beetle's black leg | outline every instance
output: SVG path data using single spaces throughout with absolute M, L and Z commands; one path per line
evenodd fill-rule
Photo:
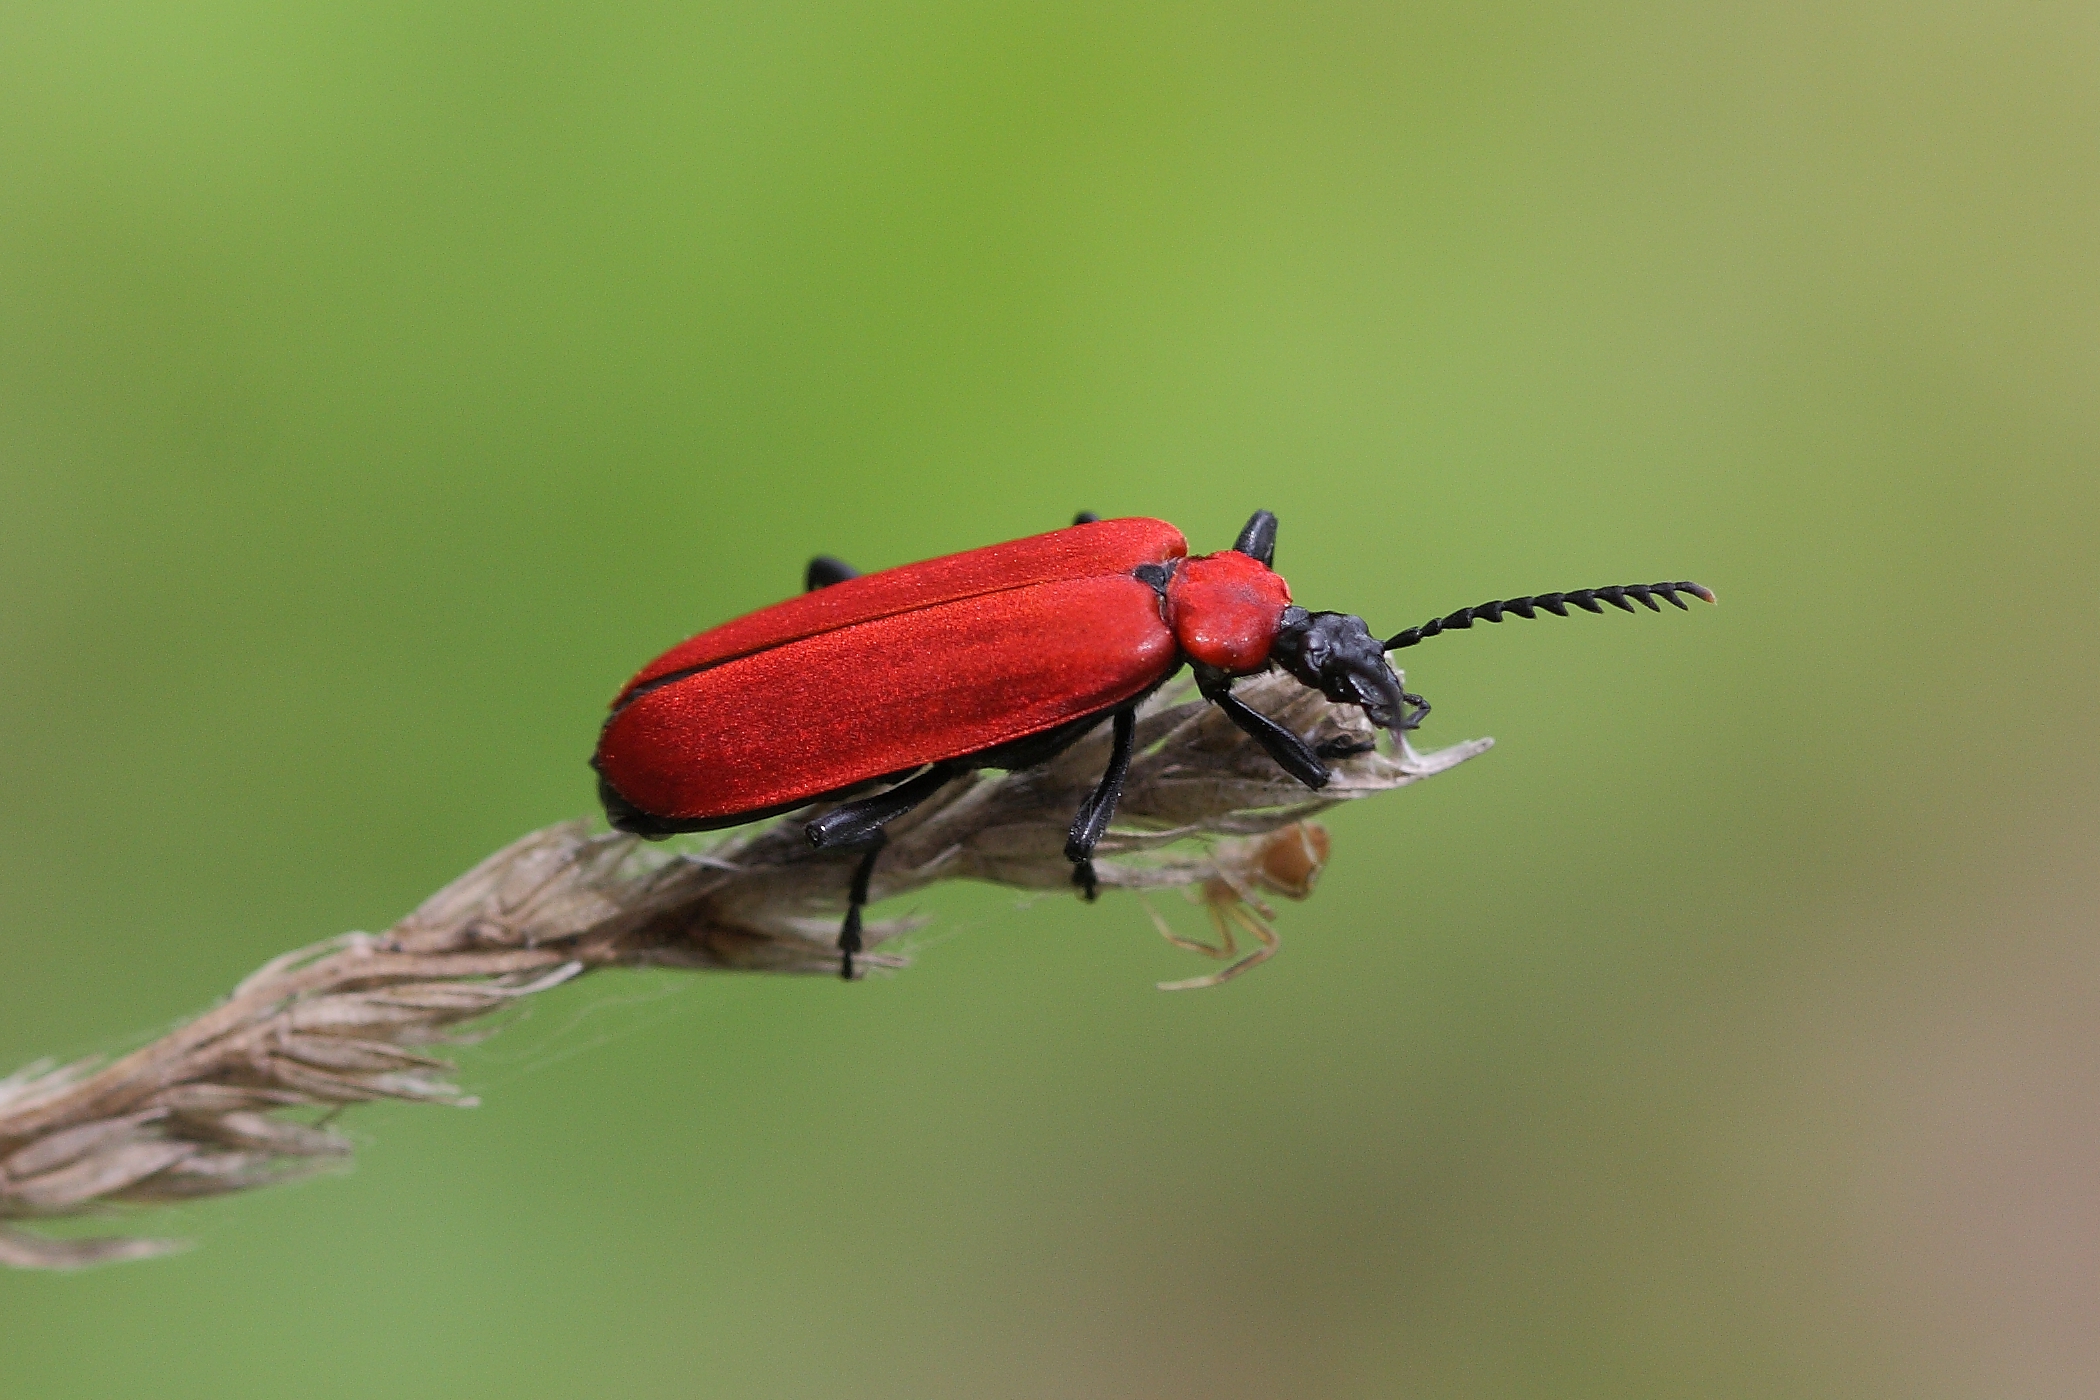
M 868 901 L 869 887 L 876 862 L 887 840 L 884 827 L 933 796 L 938 790 L 963 770 L 954 765 L 937 764 L 915 777 L 884 792 L 836 808 L 806 825 L 805 831 L 811 845 L 820 849 L 864 852 L 850 886 L 849 907 L 840 932 L 841 976 L 849 981 L 853 975 L 853 958 L 862 948 L 862 908 Z
M 869 837 L 891 822 L 918 806 L 964 770 L 959 764 L 937 763 L 911 779 L 872 796 L 843 804 L 806 824 L 805 831 L 812 846 L 823 850 L 856 849 Z
M 1134 748 L 1135 708 L 1126 708 L 1114 714 L 1112 749 L 1108 766 L 1099 784 L 1083 803 L 1071 826 L 1064 853 L 1074 864 L 1073 880 L 1091 903 L 1097 896 L 1097 880 L 1092 861 L 1093 851 L 1112 819 L 1128 775 Z
M 1199 688 L 1206 698 L 1219 705 L 1238 727 L 1257 740 L 1284 770 L 1309 788 L 1320 789 L 1329 781 L 1330 773 L 1317 752 L 1299 735 L 1249 707 L 1230 692 L 1230 680 L 1213 684 L 1199 683 Z
M 849 906 L 838 941 L 841 958 L 840 976 L 844 980 L 853 980 L 853 959 L 862 949 L 862 911 L 868 900 L 870 883 L 875 864 L 887 840 L 886 834 L 878 827 L 866 840 L 866 849 L 855 870 L 849 892 Z
M 859 571 L 835 557 L 819 555 L 810 560 L 805 577 L 806 591 L 813 591 L 859 576 Z
M 1076 514 L 1073 522 L 1074 526 L 1090 523 L 1096 523 L 1101 519 L 1096 513 L 1089 511 L 1081 511 Z

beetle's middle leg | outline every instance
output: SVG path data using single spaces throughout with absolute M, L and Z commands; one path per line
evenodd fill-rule
M 841 978 L 852 980 L 854 956 L 863 949 L 863 909 L 869 898 L 869 887 L 876 862 L 888 839 L 883 827 L 922 804 L 963 770 L 952 764 L 936 764 L 912 779 L 873 796 L 842 805 L 808 823 L 804 829 L 812 846 L 824 850 L 862 853 L 849 889 L 849 903 L 838 941 L 841 958 Z
M 1113 737 L 1110 761 L 1101 781 L 1083 803 L 1071 827 L 1063 854 L 1074 864 L 1073 879 L 1089 902 L 1096 898 L 1098 882 L 1092 861 L 1093 851 L 1112 820 L 1128 776 L 1134 750 L 1135 706 L 1116 711 L 1113 720 Z

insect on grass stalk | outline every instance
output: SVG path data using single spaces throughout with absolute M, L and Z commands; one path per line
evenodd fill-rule
M 329 1124 L 348 1105 L 386 1099 L 471 1107 L 436 1048 L 473 1037 L 493 1013 L 597 970 L 619 967 L 836 975 L 836 938 L 854 856 L 812 849 L 803 832 L 807 813 L 742 830 L 705 847 L 665 848 L 569 822 L 527 835 L 466 872 L 384 933 L 349 933 L 282 954 L 240 982 L 224 1001 L 153 1042 L 108 1063 L 33 1064 L 0 1082 L 0 1266 L 64 1270 L 169 1252 L 177 1242 L 126 1236 L 58 1237 L 26 1225 L 244 1191 L 346 1165 L 353 1145 Z M 1243 684 L 1239 697 L 1334 754 L 1332 782 L 1315 793 L 1298 784 L 1219 707 L 1185 693 L 1154 698 L 1137 717 L 1134 758 L 1115 824 L 1099 842 L 1098 880 L 1104 889 L 1199 888 L 1222 918 L 1267 943 L 1261 892 L 1291 894 L 1291 876 L 1270 868 L 1285 844 L 1273 835 L 1331 806 L 1412 784 L 1486 750 L 1486 738 L 1421 755 L 1398 734 L 1381 750 L 1364 715 L 1277 672 Z M 953 879 L 976 879 L 1028 890 L 1071 890 L 1065 845 L 1072 812 L 1095 784 L 1112 738 L 1106 725 L 1041 767 L 961 777 L 894 823 L 869 896 L 880 901 Z M 907 960 L 880 950 L 912 922 L 869 923 L 859 968 L 902 969 Z M 1215 985 L 1244 967 L 1239 962 L 1202 982 Z M 1308 892 L 1324 850 L 1302 878 Z

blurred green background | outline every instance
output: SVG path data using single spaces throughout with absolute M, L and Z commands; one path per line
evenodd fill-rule
M 462 1063 L 481 1110 L 361 1109 L 355 1174 L 131 1221 L 203 1242 L 193 1254 L 69 1276 L 0 1275 L 0 1343 L 10 1396 L 2084 1396 L 2100 1391 L 2100 965 L 2094 940 L 2100 379 L 2100 11 L 2088 5 L 1169 6 L 12 3 L 0 13 L 0 1065 L 121 1048 L 204 1006 L 268 955 L 349 928 L 378 929 L 510 837 L 595 808 L 584 759 L 611 691 L 668 642 L 793 591 L 813 551 L 879 567 L 1059 526 L 1077 509 L 1170 517 L 1206 550 L 1268 506 L 1297 597 L 1397 627 L 1508 592 L 1694 576 L 1720 591 L 1719 611 L 1542 621 L 1443 639 L 1404 658 L 1436 708 L 1424 742 L 1497 735 L 1492 754 L 1425 785 L 1334 815 L 1335 863 L 1316 899 L 1283 915 L 1284 956 L 1223 991 L 1164 997 L 1150 983 L 1203 970 L 1156 938 L 1139 907 L 953 886 L 884 912 L 934 915 L 908 974 L 869 981 L 607 975 L 561 991 Z

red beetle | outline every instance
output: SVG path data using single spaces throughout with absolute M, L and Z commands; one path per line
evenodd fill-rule
M 1233 696 L 1233 680 L 1278 666 L 1335 702 L 1358 705 L 1373 724 L 1397 732 L 1417 727 L 1429 706 L 1403 689 L 1384 653 L 1480 621 L 1610 603 L 1627 611 L 1684 592 L 1712 601 L 1706 588 L 1685 582 L 1617 587 L 1507 600 L 1462 610 L 1379 642 L 1357 616 L 1300 609 L 1272 565 L 1277 519 L 1258 510 L 1229 551 L 1190 558 L 1181 532 L 1159 519 L 1079 520 L 1069 528 L 864 576 L 826 556 L 810 562 L 806 593 L 697 635 L 652 661 L 615 697 L 592 762 L 610 823 L 648 838 L 739 824 L 883 785 L 807 823 L 812 846 L 861 853 L 839 942 L 843 976 L 852 977 L 867 890 L 887 824 L 976 767 L 1023 768 L 1046 761 L 1111 716 L 1114 742 L 1106 773 L 1077 813 L 1064 851 L 1087 898 L 1096 893 L 1091 854 L 1113 816 L 1131 760 L 1136 706 L 1188 661 L 1201 689 L 1293 776 L 1315 790 L 1329 781 L 1326 753 Z

